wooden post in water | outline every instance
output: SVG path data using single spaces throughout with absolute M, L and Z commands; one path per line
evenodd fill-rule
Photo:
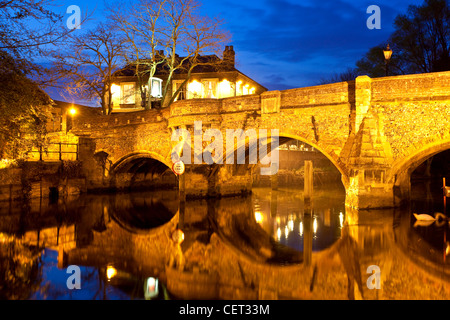
M 277 211 L 277 204 L 278 192 L 277 194 L 278 188 L 278 179 L 277 168 L 277 164 L 272 163 L 271 168 L 271 200 L 270 204 L 271 208 L 271 217 L 276 217 Z
M 304 170 L 305 174 L 304 175 L 304 192 L 305 212 L 307 207 L 311 207 L 311 204 L 313 192 L 313 165 L 312 161 L 305 161 Z
M 271 189 L 274 190 L 278 190 L 278 180 L 277 165 L 276 163 L 272 163 L 271 166 Z
M 277 204 L 278 196 L 277 191 L 273 190 L 272 190 L 271 194 L 270 209 L 270 214 L 271 218 L 275 218 L 277 214 Z
M 179 229 L 182 229 L 184 225 L 185 206 L 186 200 L 185 181 L 185 173 L 182 173 L 184 174 L 178 176 L 179 186 Z
M 313 165 L 312 161 L 305 161 L 304 191 L 304 237 L 303 242 L 304 246 L 303 250 L 304 258 L 304 262 L 306 266 L 310 266 L 312 258 L 313 234 L 312 202 L 313 188 Z
M 303 228 L 303 261 L 306 266 L 310 266 L 311 265 L 312 257 L 313 235 L 313 219 L 311 214 L 309 214 L 305 211 L 304 217 L 303 220 L 304 225 Z
M 446 178 L 444 176 L 443 181 L 443 199 L 444 211 L 444 215 L 446 215 L 446 199 L 448 195 L 447 192 L 446 182 Z

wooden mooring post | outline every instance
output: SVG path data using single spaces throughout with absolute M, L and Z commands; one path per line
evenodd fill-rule
M 178 175 L 179 187 L 179 229 L 183 228 L 184 226 L 185 209 L 186 203 L 186 193 L 185 174 Z
M 312 205 L 313 187 L 313 165 L 312 161 L 305 161 L 304 170 L 305 174 L 304 179 L 304 193 L 305 211 L 307 207 L 309 209 Z
M 306 266 L 310 266 L 312 258 L 313 236 L 312 198 L 313 194 L 313 165 L 312 161 L 305 161 L 304 192 L 304 237 L 303 242 L 304 246 L 303 251 L 304 258 L 304 262 Z

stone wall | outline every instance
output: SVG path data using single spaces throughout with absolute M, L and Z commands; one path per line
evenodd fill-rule
M 356 201 L 364 195 L 368 197 L 366 203 L 371 201 L 369 196 L 379 192 L 381 199 L 393 194 L 394 183 L 407 191 L 399 193 L 403 196 L 407 194 L 410 171 L 432 155 L 450 148 L 450 72 L 402 76 L 373 79 L 366 76 L 359 77 L 354 81 L 304 88 L 267 92 L 257 95 L 219 99 L 186 100 L 173 103 L 169 109 L 145 111 L 107 116 L 76 117 L 73 133 L 88 136 L 95 146 L 95 153 L 106 152 L 113 169 L 115 164 L 127 161 L 128 157 L 143 154 L 150 155 L 170 168 L 172 164 L 171 155 L 172 149 L 178 142 L 171 142 L 172 132 L 177 129 L 189 129 L 193 141 L 195 121 L 201 121 L 204 129 L 219 129 L 225 139 L 227 129 L 277 130 L 281 139 L 293 138 L 304 142 L 316 148 L 333 164 L 342 175 L 342 181 L 355 201 L 350 201 L 356 205 L 363 202 Z M 211 184 L 205 173 L 202 178 L 192 175 L 192 181 L 200 179 L 197 185 L 200 189 Z M 391 206 L 395 201 L 391 199 L 384 204 L 373 204 Z M 227 181 L 216 181 L 215 190 L 219 184 L 225 185 Z M 209 143 L 205 141 L 202 145 L 204 149 Z
M 12 168 L 10 169 L 0 169 L 0 201 L 7 201 L 19 199 L 23 197 L 23 188 L 21 178 L 22 174 L 22 170 L 19 168 Z
M 49 163 L 45 162 L 24 162 L 17 168 L 0 169 L 0 201 L 29 200 L 44 198 L 63 196 L 75 195 L 86 192 L 86 180 L 81 170 L 81 163 L 70 161 L 56 162 Z M 79 165 L 79 170 L 73 169 Z

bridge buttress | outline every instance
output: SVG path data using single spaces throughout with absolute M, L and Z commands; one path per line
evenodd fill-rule
M 397 206 L 394 196 L 394 184 L 387 179 L 392 161 L 392 153 L 390 145 L 387 141 L 380 123 L 379 115 L 375 113 L 372 109 L 369 109 L 362 120 L 359 129 L 354 138 L 347 164 L 350 169 L 349 179 L 349 183 L 346 187 L 346 205 L 353 208 L 364 209 L 372 209 L 391 208 Z

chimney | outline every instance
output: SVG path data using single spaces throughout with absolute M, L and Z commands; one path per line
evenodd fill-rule
M 223 55 L 223 61 L 227 68 L 234 68 L 235 66 L 235 52 L 233 46 L 226 46 Z

